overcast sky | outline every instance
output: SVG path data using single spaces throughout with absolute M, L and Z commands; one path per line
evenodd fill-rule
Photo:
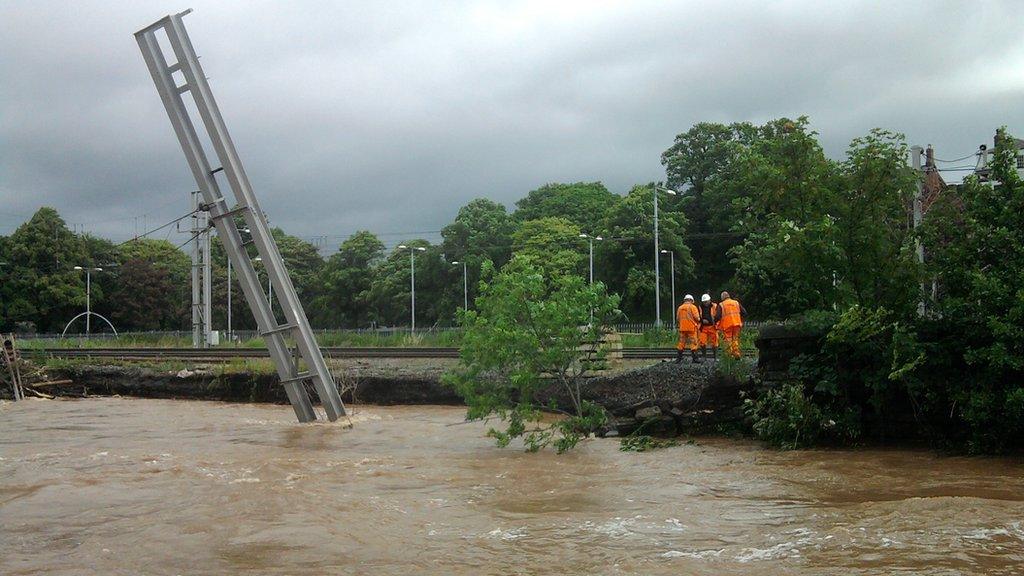
M 1024 135 L 1024 5 L 1020 2 L 820 2 L 744 3 L 639 1 L 521 2 L 207 2 L 195 0 L 134 2 L 0 1 L 0 234 L 7 234 L 41 205 L 55 206 L 69 223 L 114 240 L 126 239 L 145 222 L 151 227 L 188 211 L 188 194 L 195 186 L 132 34 L 164 15 L 194 7 L 185 22 L 255 190 L 273 224 L 307 239 L 326 235 L 329 249 L 359 228 L 378 232 L 389 246 L 412 237 L 438 238 L 437 233 L 469 199 L 484 196 L 510 206 L 531 189 L 552 181 L 600 180 L 621 194 L 633 184 L 665 178 L 659 155 L 677 134 L 699 121 L 763 121 L 782 116 L 809 115 L 829 156 L 840 158 L 850 140 L 876 126 L 904 132 L 912 144 L 935 144 L 937 157 L 951 160 L 971 153 L 1003 124 Z

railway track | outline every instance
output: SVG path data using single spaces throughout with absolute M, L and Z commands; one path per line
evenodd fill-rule
M 48 356 L 63 358 L 110 358 L 126 360 L 175 359 L 212 362 L 251 358 L 269 358 L 269 350 L 262 348 L 214 348 L 204 349 L 182 348 L 45 348 L 37 350 Z M 325 347 L 321 349 L 327 358 L 458 358 L 459 348 L 444 347 Z M 673 348 L 623 348 L 622 353 L 624 359 L 670 359 L 675 357 L 677 351 Z M 746 352 L 745 356 L 754 357 L 753 352 Z

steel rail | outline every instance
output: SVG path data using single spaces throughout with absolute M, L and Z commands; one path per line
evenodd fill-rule
M 224 361 L 242 358 L 270 358 L 269 350 L 259 348 L 212 348 L 204 349 L 182 348 L 38 348 L 34 350 L 48 356 L 64 358 L 83 358 L 160 359 L 217 360 Z M 321 349 L 327 358 L 458 358 L 460 349 L 450 347 L 324 347 Z M 670 359 L 676 357 L 676 350 L 672 348 L 622 348 L 623 359 Z M 752 357 L 757 355 L 751 351 L 745 351 L 744 356 Z

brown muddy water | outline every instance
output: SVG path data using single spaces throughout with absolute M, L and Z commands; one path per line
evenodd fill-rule
M 775 452 L 748 441 L 707 439 L 652 453 L 621 453 L 615 439 L 591 439 L 570 455 L 530 454 L 494 447 L 479 424 L 458 425 L 464 410 L 453 407 L 360 407 L 353 430 L 333 425 L 298 425 L 287 406 L 107 398 L 72 401 L 32 401 L 0 404 L 0 574 L 788 574 L 1024 574 L 1024 461 L 1009 459 L 946 457 L 923 451 L 889 450 Z

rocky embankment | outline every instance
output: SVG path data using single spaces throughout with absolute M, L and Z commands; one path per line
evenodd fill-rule
M 733 428 L 741 422 L 743 417 L 741 392 L 752 389 L 754 383 L 722 376 L 717 372 L 715 363 L 706 362 L 702 364 L 664 362 L 609 376 L 589 379 L 582 389 L 582 397 L 603 406 L 613 417 L 606 434 L 626 435 L 638 430 L 643 434 L 664 435 L 721 431 Z M 545 400 L 552 398 L 561 406 L 570 407 L 568 396 L 556 387 L 551 387 Z
M 724 377 L 717 372 L 714 363 L 699 364 L 662 362 L 653 365 L 586 380 L 582 388 L 582 398 L 604 406 L 613 418 L 604 434 L 625 435 L 638 430 L 645 434 L 669 435 L 723 430 L 733 426 L 742 418 L 742 392 L 753 384 Z M 117 395 L 150 398 L 191 399 L 245 402 L 288 403 L 276 375 L 240 372 L 226 373 L 213 367 L 188 371 L 164 371 L 142 366 L 99 365 L 64 368 L 49 375 L 52 380 L 69 380 L 40 389 L 54 396 L 79 397 L 98 395 Z M 347 366 L 339 370 L 343 401 L 387 405 L 440 404 L 458 405 L 462 400 L 440 381 L 441 369 L 396 369 L 389 367 L 383 370 Z M 564 409 L 571 409 L 572 403 L 563 387 L 553 383 L 539 398 L 546 404 L 552 401 Z

